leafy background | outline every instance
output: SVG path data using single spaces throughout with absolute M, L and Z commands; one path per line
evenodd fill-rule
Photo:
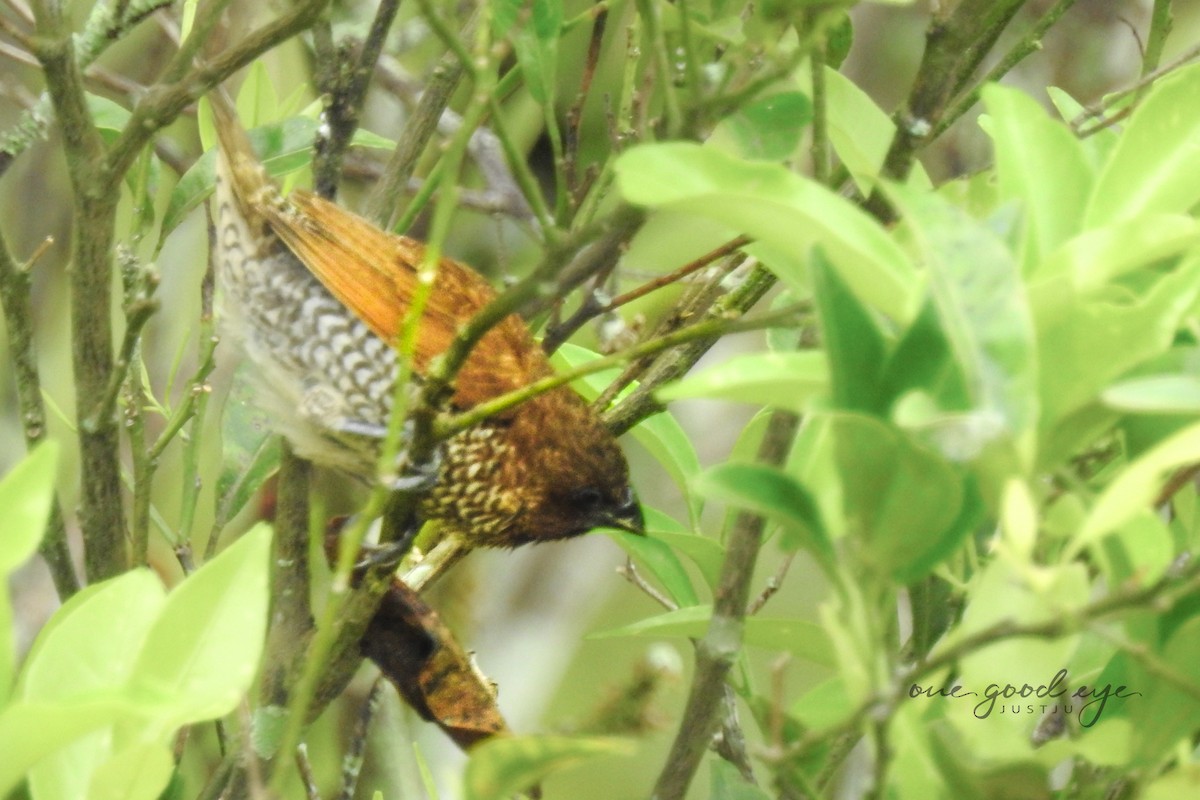
M 657 546 L 598 536 L 511 553 L 475 553 L 435 600 L 500 688 L 500 705 L 517 732 L 548 732 L 521 751 L 479 753 L 466 773 L 469 786 L 520 788 L 520 776 L 571 764 L 544 782 L 549 797 L 644 797 L 667 757 L 693 675 L 693 639 L 706 637 L 713 588 L 738 507 L 764 514 L 772 523 L 750 584 L 755 595 L 779 573 L 781 588 L 748 620 L 730 676 L 761 788 L 746 785 L 728 761 L 708 756 L 693 797 L 803 796 L 820 791 L 832 763 L 851 797 L 884 786 L 895 796 L 1101 796 L 1114 790 L 1170 798 L 1193 788 L 1197 685 L 1194 630 L 1196 499 L 1189 466 L 1196 458 L 1195 312 L 1200 279 L 1196 218 L 1200 72 L 1188 66 L 1138 96 L 1132 116 L 1081 140 L 1063 121 L 1139 75 L 1146 3 L 1078 3 L 1044 38 L 1042 46 L 927 150 L 911 176 L 882 190 L 902 221 L 887 227 L 804 175 L 814 89 L 807 64 L 714 121 L 706 146 L 670 141 L 631 149 L 615 162 L 613 197 L 651 211 L 621 262 L 629 286 L 700 256 L 741 233 L 783 286 L 776 302 L 806 301 L 814 311 L 802 332 L 728 336 L 693 375 L 660 391 L 685 433 L 645 423 L 626 439 Z M 228 668 L 198 671 L 165 656 L 172 597 L 142 572 L 76 602 L 79 628 L 103 632 L 113 608 L 144 610 L 121 641 L 93 632 L 100 687 L 120 687 L 121 699 L 92 710 L 121 721 L 98 751 L 124 759 L 100 768 L 94 792 L 141 769 L 149 797 L 171 773 L 166 733 L 183 724 L 233 712 L 258 655 L 249 641 L 215 632 L 205 657 Z M 41 497 L 55 471 L 61 507 L 78 505 L 66 272 L 70 223 L 64 165 L 53 134 L 4 176 L 4 225 L 10 251 L 26 257 L 55 235 L 33 272 L 39 363 L 57 466 L 46 447 L 4 486 L 10 503 Z M 180 407 L 203 333 L 195 317 L 204 252 L 203 166 L 181 177 L 149 158 L 124 190 L 117 226 L 158 266 L 162 308 L 146 325 L 141 358 L 166 420 Z M 893 128 L 884 113 L 902 103 L 920 58 L 928 9 L 865 3 L 852 8 L 853 44 L 840 71 L 826 74 L 829 142 L 850 183 L 870 192 Z M 164 451 L 151 502 L 167 534 L 151 536 L 148 562 L 168 585 L 182 580 L 171 532 L 213 529 L 222 468 L 258 442 L 221 428 L 220 402 L 237 377 L 220 363 L 197 452 L 176 441 Z M 909 685 L 1045 684 L 1062 667 L 1075 685 L 1125 684 L 1143 694 L 1036 746 L 1044 722 L 1032 714 L 976 720 L 965 701 L 904 698 Z M 458 797 L 465 757 L 386 694 L 368 746 L 362 792 Z M 248 122 L 278 123 L 274 169 L 293 182 L 307 180 L 305 54 L 287 44 L 252 67 L 240 100 Z M 517 60 L 542 67 L 507 107 L 510 136 L 551 184 L 543 105 L 551 92 L 567 103 L 578 85 L 584 29 L 563 36 L 513 36 Z M 470 209 L 454 216 L 446 250 L 497 277 L 528 271 L 539 253 L 526 227 Z M 261 540 L 249 534 L 187 582 L 219 633 L 223 596 L 242 614 L 260 597 L 237 570 L 262 568 Z M 364 674 L 306 737 L 320 782 L 332 785 L 369 681 Z M 0 724 L 0 741 L 15 741 L 33 725 L 20 715 L 66 679 L 47 629 Z M 18 652 L 24 653 L 57 601 L 39 563 L 13 575 Z M 381 96 L 369 103 L 349 172 L 369 176 L 371 151 L 387 152 L 401 107 Z M 753 463 L 771 405 L 807 415 L 792 447 L 776 467 Z M 194 797 L 217 759 L 211 726 L 196 726 L 172 790 Z M 405 69 L 417 76 L 442 52 L 411 8 L 397 22 Z M 151 33 L 136 32 L 104 57 L 110 71 L 151 82 Z M 15 384 L 5 372 L 0 448 L 9 471 L 24 451 Z M 41 509 L 7 519 L 0 565 L 11 571 L 25 558 Z M 603 53 L 592 96 L 619 95 L 626 53 L 611 43 Z M 584 156 L 608 157 L 607 121 L 598 101 L 584 108 Z M 1164 64 L 1194 42 L 1195 4 L 1177 2 Z M 678 611 L 613 575 L 625 556 L 614 540 L 638 556 L 638 567 Z M 675 287 L 626 308 L 624 322 L 663 316 L 680 296 Z M 743 15 L 740 3 L 702 4 L 713 40 Z M 173 145 L 195 156 L 203 148 L 194 118 L 166 131 Z M 34 796 L 71 796 L 78 788 L 53 788 L 55 765 L 45 761 L 29 784 Z M 96 122 L 115 135 L 129 117 L 120 103 L 94 100 Z M 1053 3 L 1030 3 L 996 48 L 1000 53 Z M 745 29 L 760 42 L 786 39 L 770 18 L 750 17 Z M 368 14 L 349 4 L 334 11 L 335 30 L 361 29 Z M 13 85 L 39 85 L 36 70 L 9 64 Z M 213 672 L 223 681 L 181 693 L 179 683 Z M 363 203 L 368 183 L 349 181 L 342 201 Z M 604 337 L 586 329 L 576 344 L 596 349 Z M 585 361 L 588 350 L 562 349 L 563 364 Z M 197 497 L 189 490 L 192 471 L 208 477 Z M 197 709 L 161 701 L 185 693 Z

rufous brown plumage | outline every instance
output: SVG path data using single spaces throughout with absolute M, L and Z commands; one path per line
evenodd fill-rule
M 256 373 L 259 401 L 298 454 L 315 462 L 373 481 L 381 442 L 388 423 L 398 368 L 394 343 L 416 290 L 425 245 L 387 232 L 322 198 L 298 189 L 285 199 L 258 162 L 228 100 L 215 96 L 213 106 L 220 144 L 213 207 L 216 266 L 223 334 L 236 342 Z M 640 530 L 642 519 L 620 447 L 595 414 L 571 389 L 563 387 L 537 396 L 445 441 L 436 481 L 418 505 L 421 516 L 441 522 L 473 546 L 508 546 L 567 537 L 604 525 Z M 550 374 L 550 365 L 523 320 L 512 314 L 489 331 L 474 348 L 457 376 L 451 406 L 462 411 Z M 462 325 L 496 296 L 486 281 L 466 265 L 443 258 L 418 329 L 413 363 L 418 378 L 452 341 Z

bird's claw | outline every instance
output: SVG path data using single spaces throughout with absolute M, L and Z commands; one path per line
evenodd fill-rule
M 411 535 L 407 533 L 399 540 L 376 546 L 363 549 L 360 553 L 360 558 L 354 569 L 363 571 L 386 567 L 386 571 L 391 572 L 397 568 L 411 549 L 417 528 L 414 528 Z
M 437 483 L 442 463 L 441 453 L 435 450 L 428 459 L 418 462 L 410 461 L 407 450 L 397 454 L 394 474 L 387 479 L 388 488 L 393 492 L 424 493 L 432 489 Z

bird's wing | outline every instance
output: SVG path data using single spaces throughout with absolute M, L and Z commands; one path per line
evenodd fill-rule
M 418 286 L 418 270 L 425 255 L 425 246 L 415 240 L 385 232 L 371 223 L 312 193 L 301 190 L 291 192 L 286 206 L 263 209 L 273 230 L 329 291 L 362 320 L 378 336 L 394 346 Z M 481 340 L 458 375 L 454 404 L 465 408 L 523 386 L 550 371 L 541 350 L 519 318 L 514 315 L 503 320 Z M 417 370 L 425 371 L 430 361 L 448 348 L 462 325 L 493 299 L 496 293 L 481 276 L 458 262 L 444 258 L 438 265 L 435 281 L 420 321 L 414 354 Z

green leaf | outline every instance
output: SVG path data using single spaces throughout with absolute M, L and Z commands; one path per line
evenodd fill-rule
M 832 645 L 825 630 L 817 624 L 793 617 L 774 618 L 757 615 L 744 618 L 742 625 L 742 640 L 749 645 L 775 651 L 784 651 L 823 666 L 834 666 L 835 662 Z M 712 612 L 712 605 L 705 604 L 670 611 L 616 628 L 590 634 L 589 638 L 597 639 L 627 637 L 643 637 L 654 638 L 671 637 L 702 638 L 708 630 Z
M 889 399 L 880 395 L 881 372 L 887 345 L 882 329 L 819 249 L 813 252 L 811 267 L 814 294 L 820 319 L 822 339 L 828 358 L 833 401 L 837 408 L 883 414 Z
M 88 588 L 74 595 L 57 613 L 43 631 L 29 657 L 22 676 L 21 695 L 28 704 L 51 704 L 65 712 L 125 692 L 137 655 L 164 604 L 165 593 L 159 580 L 150 570 L 138 569 Z M 47 709 L 45 725 L 57 728 L 61 739 L 52 747 L 49 738 L 42 744 L 49 750 L 29 774 L 36 798 L 70 800 L 85 796 L 94 771 L 113 755 L 112 731 L 97 731 L 77 739 L 84 730 L 53 722 L 54 714 Z M 104 718 L 104 727 L 136 711 L 150 716 L 162 708 L 152 701 L 139 708 L 132 699 L 126 713 Z
M 813 115 L 811 100 L 804 93 L 792 91 L 770 95 L 755 100 L 739 109 L 722 121 L 714 135 L 719 135 L 723 129 L 731 136 L 739 154 L 747 159 L 779 161 L 789 158 L 799 145 L 805 128 L 811 123 Z
M 777 164 L 743 161 L 713 149 L 686 142 L 636 146 L 622 154 L 616 163 L 617 184 L 626 200 L 639 205 L 685 212 L 714 221 L 747 234 L 789 256 L 786 263 L 770 264 L 782 281 L 803 297 L 807 292 L 807 277 L 802 269 L 814 244 L 820 244 L 848 284 L 861 299 L 903 324 L 912 318 L 917 307 L 921 282 L 909 258 L 880 224 L 840 195 Z
M 1200 448 L 1200 423 L 1196 423 L 1176 433 L 1126 466 L 1097 498 L 1078 532 L 1067 549 L 1066 558 L 1073 558 L 1085 547 L 1094 543 L 1131 520 L 1148 506 L 1161 489 L 1165 476 L 1171 471 L 1186 464 L 1194 463 Z
M 633 559 L 665 588 L 673 601 L 679 606 L 684 607 L 697 605 L 699 601 L 686 570 L 670 547 L 653 534 L 639 535 L 615 529 L 599 529 L 611 538 Z
M 1134 728 L 1138 733 L 1134 745 L 1134 764 L 1140 766 L 1158 765 L 1166 753 L 1191 736 L 1200 708 L 1196 687 L 1200 687 L 1200 618 L 1193 617 L 1176 630 L 1157 657 L 1157 662 L 1183 680 L 1190 682 L 1194 690 L 1190 692 L 1170 681 L 1164 680 L 1140 665 L 1133 665 L 1127 690 L 1143 693 L 1125 701 Z
M 520 736 L 493 737 L 472 748 L 464 775 L 464 800 L 502 800 L 531 787 L 547 775 L 605 756 L 630 756 L 637 752 L 637 743 L 623 739 L 594 737 L 590 738 L 544 735 L 540 736 Z
M 906 583 L 920 577 L 955 548 L 974 523 L 974 507 L 962 478 L 946 462 L 889 425 L 863 414 L 839 413 L 831 416 L 837 465 L 841 482 L 845 518 L 853 531 L 860 535 L 869 549 L 863 556 L 879 569 Z
M 5 509 L 0 519 L 0 581 L 4 580 L 34 554 L 41 540 L 54 497 L 55 480 L 60 448 L 56 441 L 47 440 L 34 448 L 0 480 L 0 508 Z
M 1094 228 L 1149 212 L 1186 212 L 1200 200 L 1200 160 L 1194 156 L 1200 144 L 1200 115 L 1194 112 L 1200 105 L 1200 64 L 1191 64 L 1159 79 L 1134 113 L 1096 181 L 1085 216 L 1085 227 Z
M 1194 375 L 1166 374 L 1134 378 L 1118 382 L 1103 391 L 1101 397 L 1105 405 L 1118 411 L 1133 413 L 1172 414 L 1200 414 L 1200 377 Z
M 531 24 L 515 33 L 512 41 L 526 86 L 532 98 L 541 106 L 549 106 L 554 102 L 557 86 L 558 41 L 563 19 L 563 0 L 533 0 L 531 10 Z
M 57 611 L 51 623 L 44 628 L 28 657 L 21 681 L 21 695 L 29 701 L 62 701 L 96 692 L 118 690 L 129 681 L 137 655 L 163 607 L 165 594 L 159 579 L 149 569 L 137 569 L 79 592 Z
M 1041 105 L 1027 93 L 990 83 L 983 90 L 982 97 L 990 116 L 980 121 L 994 141 L 997 180 L 1003 199 L 1017 199 L 1022 203 L 1024 232 L 1022 254 L 1023 273 L 1027 274 L 1047 254 L 1078 231 L 1084 208 L 1094 178 L 1079 141 L 1065 125 L 1048 117 Z
M 889 115 L 882 110 L 868 94 L 848 77 L 831 66 L 825 68 L 826 94 L 829 139 L 834 151 L 853 178 L 860 192 L 865 196 L 870 194 L 878 183 L 881 169 L 895 132 L 895 126 Z M 919 161 L 914 166 L 910 179 L 912 184 L 927 189 L 932 184 Z
M 824 567 L 830 568 L 834 559 L 833 550 L 814 500 L 806 489 L 790 475 L 777 468 L 758 464 L 726 462 L 713 467 L 698 476 L 693 485 L 695 490 L 705 496 L 766 517 L 784 525 L 786 547 L 793 549 L 803 547 L 814 555 Z
M 770 796 L 759 787 L 746 781 L 735 766 L 726 760 L 718 758 L 710 758 L 710 800 L 770 800 Z
M 653 527 L 653 536 L 684 555 L 696 565 L 710 588 L 715 589 L 725 554 L 724 548 L 713 539 L 691 532 L 673 531 L 663 530 Z
M 219 499 L 220 521 L 228 521 L 238 514 L 250 501 L 269 477 L 278 470 L 281 456 L 280 438 L 273 434 L 268 416 L 258 407 L 255 397 L 254 379 L 248 362 L 243 362 L 235 372 L 230 390 L 224 401 L 221 414 L 221 431 L 222 463 L 216 486 L 216 494 Z
M 1165 259 L 1177 256 L 1200 243 L 1200 223 L 1192 217 L 1180 214 L 1145 214 L 1098 229 L 1085 232 L 1063 243 L 1061 247 L 1048 254 L 1031 276 L 1036 282 L 1068 279 L 1075 292 L 1082 294 L 1094 291 L 1117 279 Z
M 259 524 L 173 590 L 137 658 L 133 679 L 139 690 L 169 706 L 158 719 L 165 732 L 180 725 L 221 716 L 234 709 L 254 679 L 265 636 L 268 595 L 268 558 L 271 534 L 270 526 Z
M 879 394 L 894 406 L 912 392 L 920 392 L 930 398 L 933 405 L 939 409 L 969 409 L 970 405 L 962 371 L 955 359 L 934 300 L 929 297 L 916 318 L 903 333 L 884 364 L 880 380 Z
M 1146 280 L 1146 285 L 1114 287 L 1079 295 L 1068 278 L 1044 281 L 1030 287 L 1030 298 L 1038 331 L 1039 377 L 1043 432 L 1064 422 L 1067 416 L 1097 402 L 1101 391 L 1133 367 L 1166 351 L 1172 344 L 1182 316 L 1190 309 L 1200 288 L 1200 255 L 1191 255 L 1169 268 L 1145 270 L 1138 276 Z M 1039 455 L 1043 464 L 1069 455 L 1093 429 L 1083 426 L 1078 437 L 1060 438 L 1053 449 L 1045 448 Z
M 4 758 L 0 759 L 0 796 L 5 796 L 35 764 L 73 740 L 137 713 L 139 707 L 119 693 L 107 693 L 73 701 L 69 704 L 21 700 L 10 704 L 0 712 L 0 752 L 4 752 Z
M 172 751 L 164 744 L 156 742 L 144 742 L 129 746 L 97 768 L 91 779 L 88 800 L 157 800 L 169 783 L 175 767 Z M 39 794 L 38 800 L 43 800 L 44 796 Z
M 973 410 L 1000 423 L 995 429 L 977 428 L 979 448 L 1001 431 L 1014 441 L 1036 424 L 1038 412 L 1036 351 L 1031 313 L 1017 266 L 1007 248 L 989 229 L 937 195 L 895 186 L 889 190 L 925 257 L 931 278 L 931 289 L 944 332 L 965 379 Z M 971 457 L 966 452 L 951 457 Z
M 829 381 L 828 363 L 824 353 L 810 350 L 801 352 L 751 353 L 740 354 L 713 366 L 687 376 L 656 391 L 658 398 L 667 401 L 701 397 L 753 403 L 783 408 L 802 413 L 811 410 L 812 401 L 828 391 Z

